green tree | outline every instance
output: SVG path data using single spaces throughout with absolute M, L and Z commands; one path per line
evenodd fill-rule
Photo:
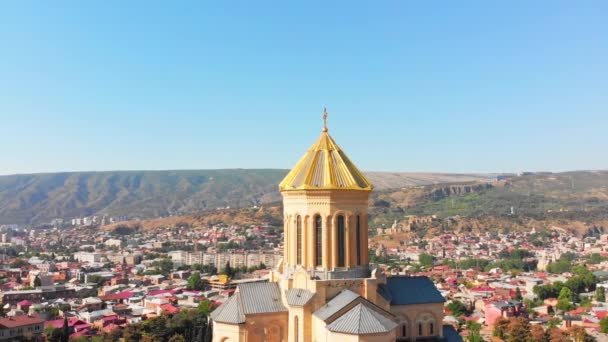
M 599 302 L 605 302 L 606 298 L 605 297 L 605 288 L 602 286 L 596 288 L 596 294 L 595 292 L 596 300 Z
M 64 317 L 63 328 L 62 326 L 61 337 L 61 342 L 68 342 L 69 340 L 69 335 L 70 335 L 67 317 Z
M 225 266 L 225 267 L 221 272 L 221 274 L 227 275 L 229 278 L 233 278 L 234 274 L 234 271 L 231 266 L 229 261 L 228 261 Z
M 204 300 L 200 302 L 198 306 L 198 312 L 202 315 L 206 317 L 208 317 L 211 312 L 215 309 L 213 305 L 213 302 L 209 300 Z
M 430 255 L 426 253 L 423 253 L 419 255 L 419 264 L 425 267 L 432 267 L 433 265 L 433 257 Z
M 49 342 L 60 342 L 61 340 L 61 329 L 56 328 L 50 325 L 44 329 L 44 335 L 46 336 L 46 340 Z
M 602 318 L 599 323 L 600 325 L 600 331 L 603 333 L 608 333 L 608 316 Z
M 483 342 L 483 339 L 480 334 L 481 326 L 481 324 L 472 320 L 467 322 L 466 327 L 467 325 L 467 332 L 468 330 L 469 334 L 467 337 L 467 342 Z
M 39 287 L 43 284 L 41 284 L 41 280 L 39 276 L 37 275 L 34 279 L 34 287 Z
M 573 294 L 571 290 L 567 287 L 563 287 L 560 292 L 558 299 L 558 301 L 557 308 L 563 311 L 567 311 L 571 310 L 574 306 L 570 303 L 573 301 Z
M 523 298 L 521 291 L 519 287 L 518 288 L 517 286 L 516 291 L 514 298 L 516 300 L 521 301 Z
M 157 273 L 167 276 L 170 274 L 173 269 L 173 263 L 171 259 L 167 258 L 163 258 L 163 259 L 153 262 L 153 266 L 157 269 Z
M 143 336 L 141 329 L 141 325 L 139 324 L 127 324 L 124 329 L 123 334 L 123 338 L 125 342 L 137 342 L 141 340 Z
M 188 279 L 187 288 L 193 290 L 199 290 L 197 291 L 203 290 L 204 286 L 204 284 L 201 278 L 200 273 L 196 272 L 191 275 Z
M 458 317 L 466 314 L 467 310 L 466 306 L 461 302 L 457 300 L 452 300 L 447 306 L 447 308 L 451 311 L 453 316 Z

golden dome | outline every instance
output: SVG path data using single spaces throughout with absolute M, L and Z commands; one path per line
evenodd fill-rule
M 373 187 L 358 169 L 329 135 L 325 126 L 320 137 L 309 149 L 295 166 L 287 175 L 279 185 L 279 191 L 300 190 L 350 190 L 371 191 Z

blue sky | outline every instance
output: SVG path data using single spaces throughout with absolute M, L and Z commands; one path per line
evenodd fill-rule
M 323 105 L 328 107 L 330 133 L 361 169 L 383 171 L 489 172 L 532 170 L 608 169 L 608 1 L 412 2 L 408 1 L 281 1 L 205 2 L 107 1 L 39 2 L 19 1 L 0 3 L 0 174 L 85 170 L 233 168 L 290 168 L 320 134 Z

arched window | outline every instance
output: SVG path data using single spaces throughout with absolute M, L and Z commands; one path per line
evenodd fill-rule
M 360 215 L 357 215 L 356 220 L 356 251 L 357 265 L 361 265 L 361 236 Z
M 298 316 L 295 316 L 294 319 L 294 342 L 298 342 L 299 336 L 299 320 Z
M 407 337 L 407 326 L 406 324 L 402 324 L 401 329 L 401 336 L 403 337 Z
M 345 267 L 345 220 L 343 215 L 339 215 L 337 218 L 337 238 L 338 260 L 338 267 Z
M 317 266 L 321 266 L 322 264 L 322 221 L 321 216 L 317 215 L 316 217 L 315 215 L 315 265 Z
M 296 242 L 297 260 L 297 264 L 301 265 L 302 263 L 302 223 L 301 216 L 298 215 L 296 220 Z
M 418 335 L 421 336 L 423 335 L 423 328 L 422 323 L 419 323 L 418 326 Z
M 431 323 L 429 325 L 429 333 L 430 335 L 434 335 L 434 325 L 435 324 Z

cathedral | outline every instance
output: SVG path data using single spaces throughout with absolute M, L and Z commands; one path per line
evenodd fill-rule
M 241 284 L 229 299 L 212 313 L 213 327 L 213 340 L 217 342 L 246 341 L 324 342 L 329 341 L 392 341 L 443 340 L 443 297 L 427 277 L 388 276 L 378 269 L 370 270 L 368 243 L 368 202 L 373 186 L 351 161 L 328 133 L 325 111 L 323 129 L 320 136 L 279 185 L 284 207 L 284 256 L 270 275 L 269 282 Z

